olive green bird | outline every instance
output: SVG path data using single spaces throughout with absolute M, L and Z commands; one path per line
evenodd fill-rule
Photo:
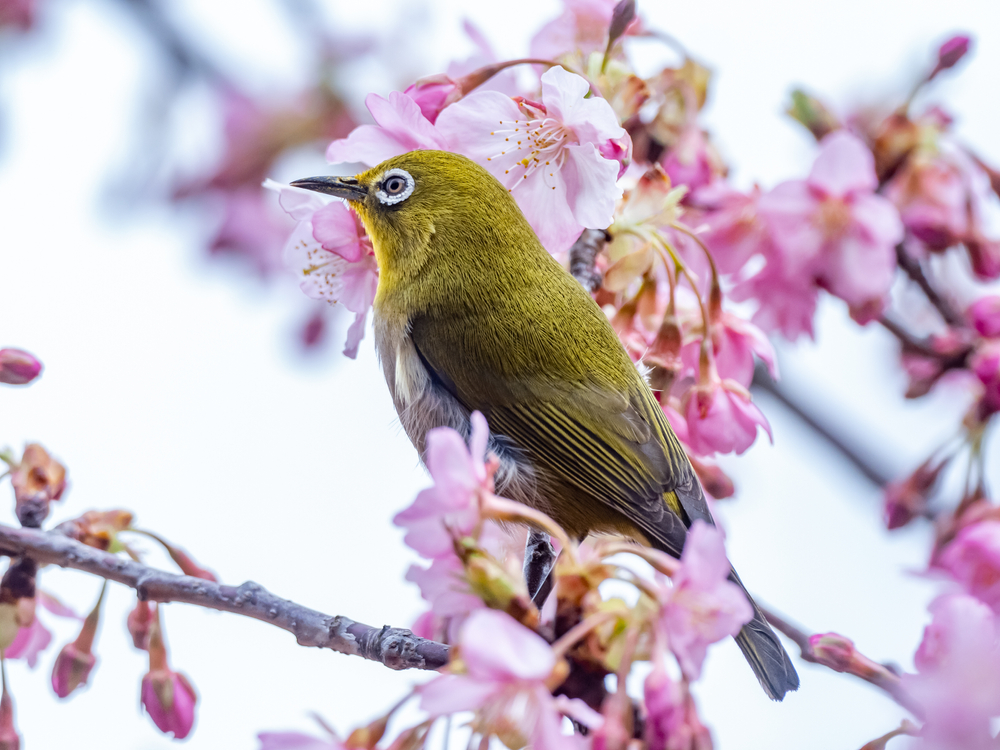
M 388 160 L 354 177 L 319 177 L 296 181 L 293 185 L 346 199 L 359 215 L 372 241 L 380 273 L 374 305 L 375 343 L 402 426 L 423 457 L 427 430 L 448 425 L 468 437 L 471 411 L 485 414 L 492 432 L 489 449 L 500 459 L 497 492 L 546 513 L 578 539 L 592 532 L 617 532 L 679 558 L 689 526 L 697 519 L 714 523 L 699 483 L 654 394 L 621 345 L 606 316 L 581 286 L 547 253 L 506 188 L 484 169 L 463 156 L 437 151 L 414 151 Z M 777 701 L 800 683 L 787 654 L 755 604 L 753 618 L 735 638 L 768 696 Z M 743 587 L 734 570 L 729 578 Z

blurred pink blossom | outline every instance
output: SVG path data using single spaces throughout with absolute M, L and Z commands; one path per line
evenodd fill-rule
M 913 659 L 919 674 L 902 676 L 903 686 L 924 708 L 925 720 L 921 733 L 926 747 L 938 750 L 984 750 L 995 747 L 990 730 L 990 719 L 1000 714 L 1000 649 L 997 637 L 997 624 L 991 609 L 975 598 L 960 594 L 949 594 L 934 600 L 929 607 L 934 620 L 925 628 L 924 637 Z
M 427 432 L 425 461 L 435 485 L 419 493 L 413 503 L 394 517 L 393 523 L 406 529 L 405 543 L 422 555 L 431 559 L 446 558 L 454 556 L 454 540 L 470 533 L 480 522 L 478 502 L 480 498 L 493 492 L 493 469 L 484 463 L 489 431 L 485 418 L 477 411 L 470 418 L 472 430 L 468 448 L 458 432 L 448 427 L 435 428 Z
M 987 337 L 1000 337 L 1000 296 L 994 295 L 988 295 L 977 300 L 969 306 L 966 316 L 980 335 Z
M 861 307 L 885 296 L 894 277 L 896 262 L 894 247 L 903 237 L 903 228 L 895 206 L 874 192 L 878 185 L 872 153 L 859 138 L 844 130 L 837 130 L 824 138 L 808 179 L 784 182 L 760 198 L 759 207 L 768 224 L 786 276 L 807 284 L 812 281 L 854 306 Z
M 273 205 L 257 187 L 243 187 L 220 193 L 220 197 L 223 202 L 223 218 L 210 247 L 213 254 L 236 253 L 247 257 L 262 275 L 267 275 L 280 268 L 282 264 L 279 249 L 293 226 L 283 214 L 275 211 Z
M 165 668 L 150 671 L 143 677 L 141 685 L 141 704 L 154 723 L 162 732 L 173 735 L 174 739 L 184 739 L 190 732 L 194 724 L 197 696 L 193 687 L 183 674 Z
M 752 318 L 753 323 L 766 331 L 778 331 L 787 339 L 793 341 L 803 334 L 813 337 L 813 321 L 817 303 L 818 287 L 800 277 L 792 277 L 782 265 L 777 255 L 772 255 L 763 269 L 748 280 L 734 288 L 730 296 L 737 302 L 753 298 L 759 305 Z
M 756 254 L 772 255 L 769 231 L 757 209 L 761 191 L 756 186 L 747 194 L 737 191 L 724 181 L 719 181 L 697 190 L 691 197 L 691 203 L 706 212 L 703 219 L 707 227 L 700 236 L 710 250 L 720 271 L 724 273 L 735 273 L 741 270 L 750 258 Z
M 372 93 L 364 101 L 376 124 L 358 126 L 347 137 L 333 141 L 327 149 L 326 158 L 331 164 L 346 163 L 361 163 L 372 167 L 393 156 L 419 149 L 433 149 L 450 150 L 445 140 L 421 111 L 420 105 L 406 94 L 392 91 L 387 99 Z
M 687 443 L 693 452 L 699 455 L 708 456 L 717 452 L 724 453 L 734 452 L 738 455 L 746 451 L 755 441 L 758 427 L 762 427 L 773 441 L 770 425 L 759 409 L 751 400 L 749 392 L 739 383 L 730 379 L 721 379 L 713 370 L 707 382 L 695 384 L 683 397 L 682 410 L 687 422 Z
M 933 78 L 938 73 L 943 70 L 948 69 L 954 66 L 968 53 L 971 43 L 970 37 L 966 35 L 957 35 L 950 38 L 941 45 L 938 52 L 938 59 L 936 65 L 929 78 Z
M 368 313 L 374 300 L 378 282 L 378 270 L 371 244 L 355 214 L 341 201 L 328 202 L 318 194 L 267 180 L 264 185 L 278 193 L 280 206 L 299 223 L 285 244 L 284 261 L 300 277 L 300 287 L 307 296 L 333 304 L 340 302 L 350 311 L 355 313 L 355 320 L 348 330 L 344 354 L 352 358 L 356 357 L 360 342 L 363 337 Z
M 764 363 L 773 378 L 777 378 L 777 367 L 775 351 L 771 343 L 762 330 L 755 325 L 728 311 L 723 311 L 712 324 L 713 353 L 717 370 L 721 378 L 733 380 L 748 389 L 753 378 L 755 355 Z M 682 355 L 684 366 L 694 373 L 698 372 L 698 367 L 701 344 L 700 339 L 683 346 Z
M 753 617 L 753 610 L 747 598 L 737 585 L 727 580 L 731 567 L 726 556 L 722 532 L 700 520 L 696 520 L 689 530 L 682 555 L 680 571 L 673 577 L 673 585 L 664 591 L 660 622 L 667 636 L 667 642 L 677 658 L 685 677 L 693 680 L 699 678 L 708 646 L 728 636 L 737 634 L 743 625 Z
M 19 628 L 13 641 L 4 651 L 4 657 L 11 659 L 24 659 L 32 670 L 37 664 L 39 654 L 47 648 L 52 640 L 52 634 L 42 623 L 37 615 L 29 626 Z
M 585 98 L 591 88 L 584 78 L 555 66 L 542 75 L 542 103 L 512 98 L 494 91 L 475 91 L 443 111 L 437 121 L 437 131 L 455 150 L 475 160 L 499 179 L 511 192 L 547 250 L 554 254 L 568 250 L 584 228 L 605 228 L 612 223 L 616 200 L 623 194 L 616 182 L 622 168 L 630 160 L 631 141 L 607 101 L 597 97 Z
M 592 52 L 604 50 L 606 44 L 613 11 L 619 0 L 564 0 L 564 10 L 559 16 L 543 26 L 531 40 L 530 55 L 535 58 L 556 59 L 565 54 L 578 53 L 585 58 Z M 628 27 L 625 34 L 636 33 L 642 24 L 637 17 Z
M 957 160 L 938 153 L 930 154 L 919 153 L 911 157 L 887 185 L 885 195 L 898 207 L 904 224 L 914 236 L 932 250 L 943 250 L 962 241 L 970 232 L 968 202 L 968 181 L 962 165 Z
M 710 750 L 713 746 L 709 730 L 701 723 L 693 699 L 684 683 L 675 681 L 668 675 L 661 659 L 644 681 L 644 701 L 646 712 L 645 737 L 649 750 Z
M 935 566 L 945 570 L 971 594 L 987 604 L 1000 614 L 1000 521 L 982 520 L 960 530 L 955 538 L 936 557 Z
M 431 613 L 440 618 L 460 617 L 485 606 L 481 598 L 471 593 L 464 574 L 465 570 L 461 560 L 455 555 L 434 559 L 428 569 L 414 564 L 408 569 L 405 579 L 414 583 L 420 588 L 422 597 L 431 604 Z
M 977 347 L 970 360 L 969 365 L 971 370 L 979 379 L 984 387 L 983 404 L 990 413 L 1000 410 L 1000 339 L 991 339 L 982 343 Z
M 567 714 L 591 728 L 600 726 L 602 717 L 579 700 L 554 699 L 546 683 L 556 666 L 556 656 L 549 643 L 505 613 L 496 610 L 482 609 L 472 613 L 461 630 L 458 646 L 464 673 L 442 675 L 419 688 L 421 708 L 434 717 L 462 711 L 476 711 L 472 726 L 483 735 L 495 734 L 507 747 L 521 747 L 531 741 L 534 747 L 555 750 L 562 748 L 583 748 L 586 742 L 577 735 L 562 735 L 562 715 Z
M 686 185 L 693 191 L 707 185 L 713 180 L 714 174 L 708 150 L 708 143 L 702 130 L 696 125 L 691 125 L 684 130 L 678 140 L 666 154 L 663 160 L 663 166 L 673 185 Z

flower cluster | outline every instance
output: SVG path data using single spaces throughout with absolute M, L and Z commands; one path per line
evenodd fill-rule
M 698 716 L 688 685 L 699 678 L 709 645 L 736 634 L 754 613 L 741 588 L 728 580 L 730 570 L 721 532 L 699 520 L 693 525 L 680 562 L 660 553 L 611 538 L 578 548 L 548 517 L 492 493 L 496 459 L 486 455 L 489 428 L 481 414 L 473 413 L 469 445 L 451 428 L 437 428 L 427 434 L 427 465 L 435 484 L 395 517 L 395 523 L 406 530 L 405 543 L 432 562 L 428 568 L 413 565 L 407 577 L 418 584 L 432 611 L 417 622 L 420 633 L 454 643 L 451 659 L 445 672 L 413 691 L 426 718 L 400 735 L 407 748 L 422 748 L 434 723 L 456 714 L 472 712 L 466 728 L 484 746 L 493 737 L 511 749 L 529 746 L 550 750 L 610 747 L 645 738 L 648 747 L 711 747 L 710 735 Z M 527 594 L 517 558 L 515 567 L 505 566 L 503 537 L 495 522 L 527 522 L 552 534 L 562 553 L 554 570 L 553 615 L 543 616 Z M 328 741 L 293 733 L 262 733 L 261 750 L 286 750 L 299 746 L 374 748 L 383 735 L 368 728 L 357 729 L 345 743 L 333 733 Z M 635 703 L 624 691 L 625 678 L 639 661 L 651 662 L 655 669 L 646 682 L 645 701 Z M 615 577 L 634 582 L 637 595 L 632 604 L 602 595 L 601 583 Z M 645 578 L 615 557 L 623 552 L 646 559 L 661 574 L 655 579 Z M 593 678 L 587 690 L 577 694 L 569 676 L 584 670 Z M 603 675 L 618 673 L 620 690 L 608 693 Z M 566 719 L 586 730 L 590 738 L 566 731 Z M 645 731 L 634 721 L 643 716 Z

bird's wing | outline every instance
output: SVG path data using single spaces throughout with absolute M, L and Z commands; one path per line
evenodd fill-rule
M 569 382 L 520 362 L 515 377 L 498 375 L 497 366 L 484 363 L 476 351 L 465 350 L 462 341 L 440 336 L 441 330 L 418 319 L 413 321 L 410 335 L 421 358 L 434 379 L 470 411 L 479 410 L 487 416 L 492 431 L 505 436 L 555 478 L 586 493 L 620 513 L 666 551 L 679 557 L 688 525 L 694 518 L 710 516 L 689 464 L 656 399 L 625 354 L 630 386 L 622 393 L 585 378 Z M 621 348 L 616 337 L 605 343 Z

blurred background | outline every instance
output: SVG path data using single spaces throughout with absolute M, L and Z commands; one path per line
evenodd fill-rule
M 279 261 L 288 226 L 274 200 L 254 188 L 266 176 L 282 181 L 327 172 L 322 148 L 366 119 L 364 95 L 392 91 L 485 51 L 470 36 L 481 32 L 499 59 L 525 56 L 534 31 L 561 11 L 559 0 L 346 2 L 281 1 L 38 0 L 5 4 L 0 39 L 0 345 L 28 348 L 46 364 L 42 378 L 28 389 L 0 391 L 0 446 L 39 440 L 68 467 L 70 488 L 52 515 L 54 523 L 96 507 L 134 510 L 139 524 L 181 544 L 228 584 L 250 579 L 304 605 L 374 625 L 408 626 L 423 609 L 416 587 L 402 580 L 411 557 L 389 519 L 429 482 L 396 418 L 368 335 L 355 362 L 339 354 L 347 316 L 312 307 Z M 704 0 L 698 3 L 638 3 L 648 25 L 670 33 L 715 74 L 703 120 L 741 188 L 805 175 L 816 150 L 811 136 L 782 112 L 792 88 L 801 85 L 841 111 L 904 96 L 941 41 L 957 31 L 974 34 L 975 47 L 958 75 L 942 76 L 924 95 L 955 115 L 958 139 L 1000 164 L 1000 6 L 990 0 L 875 0 L 809 4 L 785 0 Z M 917 523 L 893 533 L 883 530 L 880 488 L 779 402 L 761 392 L 758 402 L 774 427 L 774 446 L 760 439 L 746 455 L 721 461 L 737 484 L 737 497 L 716 503 L 733 559 L 759 599 L 812 631 L 843 632 L 868 656 L 909 668 L 937 586 L 922 575 L 932 530 Z M 379 714 L 425 674 L 397 673 L 360 659 L 300 648 L 289 634 L 247 619 L 176 604 L 163 607 L 172 667 L 188 674 L 201 696 L 191 748 L 255 748 L 258 730 L 313 729 L 313 711 L 341 731 Z M 905 474 L 955 432 L 970 396 L 946 384 L 919 402 L 907 402 L 895 341 L 880 328 L 852 324 L 842 303 L 823 297 L 814 341 L 778 347 L 783 389 L 889 478 Z M 874 687 L 798 661 L 803 688 L 778 705 L 765 699 L 732 641 L 715 646 L 695 693 L 719 748 L 855 748 L 895 727 L 905 712 Z M 135 595 L 111 586 L 89 688 L 57 707 L 49 685 L 50 661 L 77 625 L 41 615 L 57 637 L 33 672 L 20 660 L 8 666 L 25 747 L 164 748 L 171 744 L 139 710 L 138 689 L 146 658 L 131 647 L 123 622 Z M 79 573 L 45 570 L 39 584 L 82 612 L 91 606 L 100 583 Z M 671 51 L 636 39 L 630 49 L 639 65 L 662 66 Z M 991 481 L 998 481 L 998 448 L 989 446 Z M 150 546 L 150 562 L 167 566 Z

